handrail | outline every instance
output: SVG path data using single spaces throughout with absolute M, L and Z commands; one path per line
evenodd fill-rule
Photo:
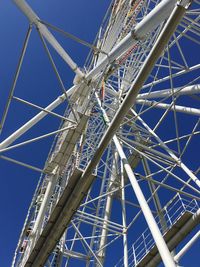
M 199 208 L 199 203 L 195 200 L 197 199 L 190 199 L 184 198 L 179 194 L 177 194 L 176 199 L 175 197 L 174 201 L 169 201 L 162 210 L 163 215 L 165 219 L 167 227 L 163 232 L 163 230 L 161 226 L 161 221 L 159 215 L 156 216 L 155 219 L 159 227 L 163 234 L 167 234 L 165 233 L 170 230 L 180 217 L 186 212 L 191 212 L 193 215 Z M 135 267 L 149 252 L 155 245 L 155 243 L 151 234 L 149 228 L 148 228 L 143 232 L 141 234 L 132 245 L 128 252 L 129 256 L 128 257 L 130 266 L 131 266 Z M 114 266 L 116 267 L 123 266 L 123 258 L 121 258 L 119 262 Z

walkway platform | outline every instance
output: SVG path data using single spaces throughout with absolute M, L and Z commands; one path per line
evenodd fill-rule
M 176 222 L 164 235 L 164 239 L 166 242 L 167 243 L 171 240 L 173 236 L 179 232 L 186 223 L 193 215 L 193 213 L 191 212 L 185 211 Z M 158 254 L 158 250 L 156 246 L 154 245 L 151 250 L 149 250 L 145 256 L 144 256 L 140 262 L 135 265 L 135 266 L 140 267 L 146 267 L 149 262 Z M 176 240 L 179 242 L 170 249 L 172 250 L 179 244 L 180 240 Z M 183 237 L 181 241 L 185 238 Z
M 179 193 L 175 198 L 168 203 L 166 205 L 162 210 L 162 218 L 156 215 L 155 219 L 161 231 L 170 251 L 176 248 L 185 237 L 199 224 L 200 220 L 200 210 L 198 202 L 194 199 L 186 198 L 181 197 Z M 128 265 L 134 267 L 153 267 L 157 266 L 161 262 L 161 258 L 150 231 L 148 227 L 138 238 L 132 245 L 128 252 Z M 124 266 L 122 257 L 119 262 L 114 266 L 117 267 Z M 165 231 L 163 228 L 161 222 L 165 221 Z

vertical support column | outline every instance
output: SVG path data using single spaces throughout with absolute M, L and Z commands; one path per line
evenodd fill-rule
M 42 226 L 47 208 L 54 189 L 57 181 L 58 175 L 58 170 L 59 169 L 55 168 L 54 173 L 54 175 L 51 175 L 44 195 L 44 198 L 39 209 L 39 211 L 30 236 L 29 243 L 24 254 L 23 261 L 25 263 L 33 248 L 35 244 L 35 243 L 40 235 L 42 230 Z M 24 266 L 23 264 L 22 262 L 22 266 Z
M 159 229 L 154 218 L 148 205 L 141 189 L 133 172 L 130 166 L 122 148 L 119 141 L 115 135 L 113 138 L 113 140 L 117 149 L 123 164 L 123 166 L 128 176 L 140 206 L 147 223 L 155 242 L 162 259 L 165 266 L 168 267 L 176 267 L 176 265 L 165 242 Z
M 126 215 L 125 198 L 125 187 L 124 189 L 125 184 L 124 179 L 124 170 L 122 161 L 120 162 L 121 164 L 121 187 L 122 187 L 121 191 L 121 195 L 122 211 L 122 219 L 123 227 L 123 231 L 125 231 L 126 227 L 127 227 L 126 222 Z M 124 255 L 124 267 L 128 267 L 128 249 L 127 236 L 127 232 L 124 232 L 123 236 Z
M 102 177 L 102 181 L 100 190 L 99 194 L 100 196 L 105 193 L 104 190 L 106 186 L 107 174 L 107 166 L 104 170 Z M 94 224 L 92 234 L 93 238 L 92 238 L 90 243 L 90 247 L 93 248 L 96 241 L 97 235 L 97 231 L 98 227 L 99 226 L 95 225 Z M 99 216 L 99 214 L 101 206 L 101 201 L 102 203 L 103 198 L 100 198 L 98 202 L 96 213 L 96 216 Z M 109 160 L 110 155 L 111 151 L 111 145 L 109 145 L 106 158 L 105 161 L 106 162 L 110 161 Z M 90 262 L 89 260 L 86 264 L 86 267 L 89 267 L 90 266 Z
M 161 228 L 162 226 L 162 231 L 165 231 L 167 228 L 167 223 L 165 219 L 164 214 L 162 210 L 162 208 L 158 194 L 156 191 L 156 187 L 155 187 L 154 183 L 149 180 L 149 182 L 148 180 L 150 190 L 153 197 L 154 205 L 155 207 L 160 220 Z M 146 175 L 148 175 L 150 179 L 152 178 L 149 166 L 147 159 L 143 157 L 142 160 L 143 165 L 144 169 Z
M 49 180 L 45 193 L 44 198 L 40 207 L 32 232 L 32 234 L 31 234 L 36 240 L 39 235 L 40 235 L 42 227 L 42 225 L 44 218 L 45 213 L 51 197 L 53 190 L 55 187 L 57 181 L 58 175 L 55 170 L 55 174 L 50 176 Z
M 113 200 L 113 195 L 111 194 L 110 193 L 107 197 L 105 209 L 104 222 L 102 228 L 101 237 L 100 241 L 98 257 L 102 264 L 104 263 L 105 255 L 106 250 L 105 250 L 104 246 L 106 245 L 107 239 L 108 229 L 107 231 L 108 226 L 108 222 L 110 219 L 111 212 Z M 116 179 L 117 172 L 115 162 L 117 162 L 118 153 L 115 150 L 112 165 L 112 171 L 109 184 L 109 191 L 112 191 L 112 187 Z
M 154 218 L 146 200 L 142 191 L 134 174 L 130 165 L 129 164 L 125 154 L 121 145 L 116 135 L 114 135 L 112 139 L 116 147 L 118 153 L 123 165 L 123 167 L 126 172 L 132 186 L 134 192 L 139 203 L 144 216 L 148 226 L 150 230 L 163 262 L 166 267 L 176 267 L 176 265 L 170 252 L 165 242 L 156 222 Z M 100 104 L 100 101 L 97 94 L 95 94 L 101 110 L 105 121 L 108 126 L 110 125 L 109 119 L 106 113 L 106 112 Z

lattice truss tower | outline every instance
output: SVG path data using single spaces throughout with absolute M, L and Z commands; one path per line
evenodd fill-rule
M 192 51 L 199 51 L 200 37 L 200 2 L 168 0 L 116 0 L 112 1 L 93 44 L 92 45 L 42 20 L 24 0 L 13 1 L 29 20 L 30 24 L 24 43 L 15 77 L 1 122 L 2 131 L 12 98 L 38 109 L 39 113 L 0 143 L 1 158 L 41 172 L 41 176 L 34 194 L 18 243 L 13 260 L 12 267 L 46 266 L 157 266 L 162 262 L 166 267 L 176 266 L 185 253 L 198 237 L 199 231 L 180 248 L 180 244 L 191 231 L 199 224 L 199 190 L 200 182 L 197 177 L 199 172 L 198 158 L 194 154 L 198 147 L 200 114 L 199 103 L 200 86 L 199 81 L 199 53 L 192 57 Z M 30 35 L 32 30 L 37 31 L 62 89 L 64 93 L 44 108 L 14 96 L 14 91 Z M 7 157 L 2 154 L 9 150 L 49 136 L 56 136 L 43 169 Z M 84 66 L 80 68 L 53 35 L 56 31 L 90 48 L 90 52 Z M 14 142 L 46 116 L 57 116 L 61 121 L 60 128 L 56 131 L 23 142 Z M 74 83 L 70 89 L 66 89 L 48 46 L 53 48 L 75 73 Z M 67 105 L 64 115 L 58 114 L 53 110 L 65 101 Z

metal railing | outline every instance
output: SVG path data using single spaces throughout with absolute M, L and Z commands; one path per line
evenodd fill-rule
M 199 205 L 197 201 L 194 199 L 190 199 L 182 198 L 178 193 L 176 197 L 176 198 L 169 202 L 162 210 L 159 215 L 156 216 L 155 219 L 163 235 L 172 228 L 172 227 L 181 217 L 185 212 L 189 212 L 193 214 L 199 209 Z M 148 227 L 132 245 L 128 252 L 128 258 L 129 266 L 135 267 L 149 252 L 155 245 L 155 243 L 150 231 Z M 116 267 L 123 266 L 123 258 L 114 266 Z

